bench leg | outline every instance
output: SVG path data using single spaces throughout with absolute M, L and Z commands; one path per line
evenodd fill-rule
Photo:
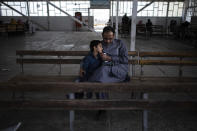
M 144 110 L 143 113 L 143 131 L 148 131 L 148 110 Z M 143 99 L 147 100 L 148 98 L 148 93 L 144 93 L 143 95 Z
M 74 110 L 70 110 L 69 113 L 69 121 L 70 131 L 74 131 L 74 120 L 75 114 Z M 74 93 L 70 93 L 69 95 L 69 99 L 74 99 Z

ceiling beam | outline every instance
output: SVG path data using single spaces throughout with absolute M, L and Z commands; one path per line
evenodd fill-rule
M 150 5 L 156 0 L 152 0 L 152 1 L 144 6 L 144 7 L 137 11 L 137 13 L 138 13 L 149 6 Z

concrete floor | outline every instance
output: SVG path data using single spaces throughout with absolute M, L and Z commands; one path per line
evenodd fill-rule
M 1 42 L 0 47 L 0 81 L 5 81 L 20 73 L 20 67 L 16 63 L 16 56 L 15 54 L 16 50 L 26 49 L 37 50 L 88 50 L 90 40 L 101 39 L 101 36 L 95 33 L 87 32 L 37 32 L 32 35 L 27 34 L 23 36 L 1 36 L 0 39 Z M 0 110 L 0 131 L 4 128 L 17 123 L 18 122 L 23 122 L 18 131 L 69 131 L 69 117 L 68 111 L 42 110 L 12 110 L 4 111 Z M 75 131 L 142 131 L 142 111 L 107 111 L 106 115 L 100 120 L 95 120 L 96 111 L 76 111 L 75 124 L 74 122 Z M 150 131 L 197 131 L 197 112 L 191 111 L 149 111 L 149 127 Z M 189 51 L 194 52 L 197 50 L 187 43 L 182 41 L 177 41 L 170 37 L 163 37 L 155 36 L 148 40 L 140 36 L 136 41 L 136 50 L 141 51 L 182 51 Z M 177 76 L 178 72 L 178 67 L 148 66 L 143 68 L 144 74 L 146 76 Z M 58 74 L 58 66 L 54 65 L 25 65 L 25 74 Z M 151 94 L 150 98 L 169 99 L 192 99 L 197 100 L 196 94 L 176 94 Z M 77 75 L 79 67 L 78 65 L 63 66 L 63 75 Z M 197 76 L 197 67 L 184 67 L 183 76 Z M 127 45 L 129 50 L 130 41 L 129 38 L 121 38 Z M 135 66 L 135 75 L 140 75 L 140 67 Z M 38 99 L 48 95 L 46 94 L 38 94 Z M 121 97 L 129 97 L 129 94 L 122 94 Z M 61 98 L 64 99 L 65 95 L 61 93 Z M 36 97 L 30 95 L 27 97 Z M 120 96 L 119 94 L 114 96 Z

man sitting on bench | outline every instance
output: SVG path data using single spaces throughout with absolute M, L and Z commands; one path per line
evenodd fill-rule
M 113 28 L 109 26 L 108 26 L 103 29 L 103 31 L 102 35 L 103 39 L 102 43 L 103 51 L 105 53 L 101 53 L 100 55 L 103 62 L 102 61 L 102 65 L 93 72 L 92 77 L 91 75 L 88 81 L 93 82 L 109 83 L 118 82 L 123 82 L 127 78 L 128 70 L 128 51 L 126 46 L 122 41 L 118 39 L 114 39 L 115 32 Z

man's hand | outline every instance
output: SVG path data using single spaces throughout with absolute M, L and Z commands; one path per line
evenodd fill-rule
M 109 56 L 105 53 L 100 53 L 100 55 L 103 61 L 111 61 L 111 57 Z
M 86 72 L 85 73 L 85 69 L 84 71 L 81 67 L 79 73 L 80 78 L 81 77 L 83 77 Z

